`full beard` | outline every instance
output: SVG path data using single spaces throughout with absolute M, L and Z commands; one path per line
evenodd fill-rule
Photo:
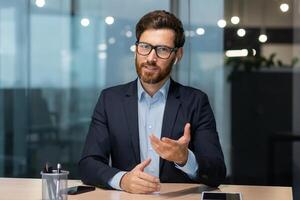
M 172 60 L 167 67 L 163 70 L 153 62 L 151 63 L 147 61 L 146 63 L 138 63 L 137 58 L 135 58 L 136 71 L 137 71 L 138 76 L 144 83 L 151 84 L 156 84 L 166 79 L 170 74 L 172 70 L 173 62 L 174 64 L 175 59 Z M 148 72 L 142 69 L 148 67 L 152 67 L 159 71 L 155 72 Z

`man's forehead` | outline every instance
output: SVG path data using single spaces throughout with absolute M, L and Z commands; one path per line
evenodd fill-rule
M 175 34 L 175 33 L 172 29 L 168 29 L 164 28 L 165 29 L 148 29 L 144 31 L 141 35 L 139 39 L 139 41 L 144 42 L 148 42 L 154 45 L 164 44 L 165 45 L 174 46 Z

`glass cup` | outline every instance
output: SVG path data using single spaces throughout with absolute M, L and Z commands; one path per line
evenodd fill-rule
M 67 184 L 68 176 L 69 172 L 67 171 L 61 170 L 60 173 L 57 173 L 57 170 L 52 170 L 52 173 L 49 173 L 41 172 L 42 178 L 42 200 L 67 200 L 67 195 L 68 197 L 67 190 Z

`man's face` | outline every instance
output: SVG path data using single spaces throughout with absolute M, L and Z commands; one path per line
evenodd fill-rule
M 139 54 L 136 51 L 136 57 L 135 61 L 137 73 L 142 82 L 150 84 L 154 84 L 162 82 L 169 78 L 175 59 L 176 55 L 174 54 L 177 52 L 172 52 L 168 59 L 163 59 L 158 57 L 154 49 L 153 48 L 149 55 L 144 56 Z M 174 45 L 175 33 L 170 29 L 150 29 L 145 31 L 144 31 L 140 37 L 139 42 L 142 42 L 150 44 L 153 46 L 161 45 L 169 47 L 174 49 Z

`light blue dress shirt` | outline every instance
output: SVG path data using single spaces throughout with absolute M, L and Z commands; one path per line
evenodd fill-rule
M 161 134 L 162 124 L 165 106 L 167 99 L 168 92 L 170 84 L 170 79 L 168 79 L 160 89 L 151 97 L 143 88 L 141 83 L 139 79 L 137 80 L 138 104 L 138 115 L 139 135 L 140 155 L 141 161 L 151 158 L 150 164 L 143 171 L 154 176 L 159 177 L 159 156 L 154 150 L 151 145 L 149 137 L 153 133 L 157 138 L 161 138 Z M 196 172 L 198 168 L 198 164 L 196 160 L 193 152 L 189 150 L 188 159 L 186 164 L 182 167 L 174 163 L 176 167 L 184 172 L 189 175 L 189 177 L 193 179 L 196 175 Z M 109 185 L 115 189 L 121 190 L 120 185 L 120 181 L 122 177 L 127 171 L 121 171 L 114 176 L 109 182 Z

